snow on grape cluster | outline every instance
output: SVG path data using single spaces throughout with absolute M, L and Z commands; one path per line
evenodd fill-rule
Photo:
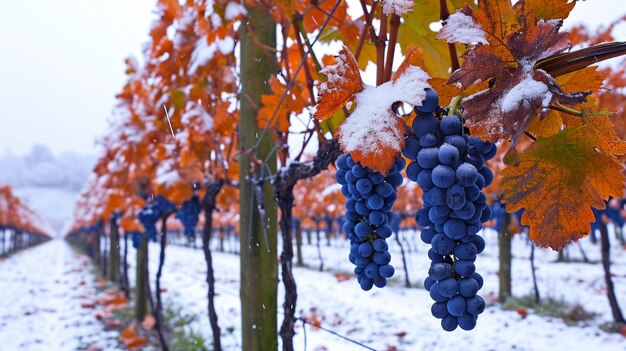
M 374 285 L 382 289 L 386 284 L 386 280 L 394 275 L 394 268 L 389 264 L 391 259 L 386 240 L 392 233 L 391 223 L 392 217 L 391 209 L 397 197 L 396 188 L 402 184 L 403 178 L 400 172 L 405 168 L 405 161 L 400 157 L 396 158 L 394 165 L 386 176 L 354 161 L 350 155 L 340 155 L 337 161 L 338 170 L 336 174 L 336 181 L 342 185 L 342 192 L 347 199 L 345 204 L 346 210 L 343 228 L 351 243 L 349 261 L 356 265 L 354 271 L 357 276 L 359 284 L 363 290 L 370 290 Z
M 490 219 L 491 211 L 481 190 L 493 181 L 493 174 L 483 163 L 494 157 L 496 152 L 496 145 L 469 136 L 459 117 L 453 115 L 445 116 L 439 121 L 434 114 L 438 104 L 437 92 L 429 89 L 423 105 L 415 107 L 417 114 L 412 126 L 415 136 L 406 138 L 406 147 L 403 151 L 404 156 L 414 161 L 407 166 L 407 178 L 418 183 L 423 192 L 424 207 L 415 214 L 417 224 L 425 228 L 421 233 L 421 239 L 432 247 L 427 253 L 432 262 L 424 285 L 435 302 L 431 309 L 433 316 L 440 319 L 443 330 L 451 331 L 459 327 L 469 331 L 475 327 L 478 314 L 483 313 L 485 302 L 477 293 L 483 284 L 483 278 L 475 270 L 475 257 L 485 249 L 484 239 L 477 234 L 484 223 Z

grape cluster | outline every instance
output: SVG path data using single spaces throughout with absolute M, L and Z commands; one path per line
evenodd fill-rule
M 129 234 L 131 238 L 133 248 L 137 249 L 138 248 L 140 247 L 143 233 L 139 231 L 131 231 Z
M 143 208 L 139 211 L 138 218 L 145 230 L 145 232 L 149 239 L 155 241 L 157 240 L 157 232 L 156 223 L 161 217 L 161 211 L 157 207 L 151 204 Z
M 485 160 L 493 158 L 496 152 L 496 145 L 469 136 L 459 117 L 453 115 L 445 116 L 439 122 L 434 113 L 439 102 L 435 90 L 428 89 L 426 99 L 422 106 L 415 107 L 417 114 L 412 126 L 415 135 L 407 138 L 403 155 L 412 161 L 406 171 L 409 179 L 418 183 L 423 192 L 424 207 L 417 212 L 415 217 L 418 225 L 425 228 L 421 233 L 421 239 L 432 247 L 427 254 L 432 261 L 428 276 L 423 283 L 434 301 L 431 311 L 434 317 L 441 319 L 442 328 L 447 331 L 455 330 L 457 326 L 469 331 L 475 327 L 478 314 L 483 313 L 485 302 L 477 293 L 483 284 L 483 279 L 475 270 L 475 257 L 485 249 L 485 240 L 477 234 L 482 228 L 482 223 L 490 219 L 491 211 L 481 190 L 493 181 L 493 174 L 484 164 Z
M 199 214 L 201 210 L 201 207 L 198 196 L 193 196 L 191 199 L 184 202 L 181 207 L 176 213 L 175 218 L 181 221 L 183 228 L 183 234 L 188 237 L 195 237 L 195 228 L 197 225 L 199 218 Z
M 349 261 L 356 265 L 354 271 L 357 276 L 359 284 L 363 290 L 370 290 L 374 285 L 380 288 L 385 287 L 387 279 L 393 276 L 394 268 L 389 264 L 391 259 L 386 240 L 392 233 L 391 223 L 392 217 L 391 209 L 397 197 L 396 188 L 402 184 L 403 178 L 400 172 L 405 168 L 405 161 L 400 157 L 396 158 L 394 165 L 386 176 L 354 161 L 350 155 L 341 155 L 337 160 L 337 166 L 336 181 L 342 185 L 342 192 L 347 200 L 345 204 L 346 209 L 345 220 L 342 227 L 351 243 Z

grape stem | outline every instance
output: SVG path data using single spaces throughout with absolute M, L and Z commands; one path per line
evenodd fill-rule
M 456 115 L 459 108 L 460 107 L 461 97 L 462 96 L 458 95 L 453 98 L 452 98 L 451 102 L 449 106 L 449 115 Z

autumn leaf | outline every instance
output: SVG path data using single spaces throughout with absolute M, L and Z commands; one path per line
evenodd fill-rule
M 586 91 L 565 93 L 556 81 L 546 71 L 535 68 L 536 62 L 564 51 L 570 47 L 568 32 L 559 32 L 563 21 L 552 19 L 546 20 L 538 18 L 536 12 L 537 3 L 520 1 L 514 6 L 507 0 L 486 0 L 479 3 L 479 9 L 475 11 L 467 7 L 451 16 L 437 37 L 453 42 L 474 43 L 463 56 L 464 60 L 462 67 L 453 73 L 448 82 L 457 83 L 466 88 L 478 82 L 490 81 L 490 87 L 463 100 L 461 105 L 464 110 L 463 116 L 474 135 L 493 141 L 504 139 L 512 140 L 511 147 L 514 146 L 531 122 L 541 112 L 542 118 L 552 103 L 574 104 L 582 102 L 592 92 Z M 559 10 L 555 9 L 542 15 L 552 17 L 557 13 L 566 13 L 562 1 L 557 1 Z
M 436 39 L 435 32 L 430 28 L 431 23 L 440 21 L 440 0 L 415 0 L 414 11 L 402 15 L 403 24 L 400 26 L 398 36 L 398 43 L 405 55 L 411 47 L 418 46 L 424 53 L 424 63 L 421 67 L 433 77 L 449 77 L 450 59 L 450 52 L 448 46 L 445 42 Z M 463 7 L 468 0 L 447 0 L 448 10 L 452 12 Z M 365 47 L 375 49 L 374 45 Z M 472 1 L 471 7 L 475 6 Z M 376 50 L 372 50 L 374 55 Z
M 303 86 L 297 82 L 293 85 L 286 95 L 283 97 L 286 88 L 274 75 L 270 79 L 269 84 L 273 94 L 265 94 L 261 95 L 261 100 L 263 107 L 259 110 L 257 120 L 260 128 L 266 128 L 270 123 L 282 132 L 288 132 L 290 124 L 290 116 L 301 112 L 307 104 L 306 96 L 308 95 Z
M 340 52 L 335 64 L 327 66 L 321 70 L 321 73 L 326 76 L 326 81 L 322 82 L 319 87 L 319 100 L 314 114 L 314 118 L 324 120 L 328 119 L 349 102 L 354 99 L 354 94 L 363 90 L 364 85 L 361 79 L 356 59 L 345 45 Z
M 620 197 L 623 192 L 624 177 L 621 173 L 622 166 L 616 156 L 626 154 L 626 142 L 619 139 L 606 115 L 593 115 L 585 119 L 580 127 L 567 129 L 547 138 L 539 138 L 525 151 L 516 155 L 516 165 L 510 165 L 502 173 L 503 201 L 506 205 L 506 211 L 512 213 L 525 208 L 521 223 L 530 227 L 530 237 L 538 245 L 558 250 L 571 241 L 575 241 L 589 234 L 591 222 L 596 221 L 591 207 L 604 210 L 606 200 L 610 197 Z

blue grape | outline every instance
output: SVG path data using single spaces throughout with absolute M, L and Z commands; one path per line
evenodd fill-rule
M 419 144 L 421 148 L 429 148 L 436 147 L 438 142 L 437 143 L 437 138 L 434 134 L 429 133 L 422 135 L 419 139 Z
M 448 315 L 442 319 L 441 324 L 442 328 L 446 331 L 450 332 L 455 330 L 458 326 L 458 324 L 457 317 L 450 315 Z
M 434 185 L 440 188 L 449 188 L 454 184 L 455 180 L 455 171 L 451 167 L 441 164 L 439 164 L 432 170 L 431 175 L 432 181 Z
M 458 210 L 462 208 L 465 204 L 466 200 L 466 194 L 465 190 L 460 184 L 455 184 L 449 188 L 446 192 L 446 204 L 453 210 Z
M 425 88 L 426 96 L 421 105 L 415 106 L 415 110 L 420 112 L 427 113 L 435 111 L 438 105 L 439 101 L 439 97 L 436 91 L 430 88 Z
M 471 330 L 476 326 L 477 318 L 475 315 L 467 313 L 462 315 L 457 318 L 459 327 L 464 330 Z
M 462 126 L 461 122 L 459 118 L 455 116 L 446 116 L 442 118 L 440 124 L 440 128 L 443 133 L 448 136 L 452 135 L 456 135 L 460 134 L 462 130 Z
M 435 134 L 437 130 L 438 123 L 436 119 L 433 114 L 429 113 L 424 114 L 418 113 L 412 124 L 412 128 L 417 138 L 418 138 L 426 134 Z
M 474 297 L 480 288 L 480 287 L 478 283 L 475 279 L 470 277 L 471 278 L 462 278 L 459 282 L 459 292 L 461 296 L 468 297 Z
M 452 297 L 447 301 L 447 305 L 448 313 L 451 315 L 456 317 L 460 316 L 464 313 L 466 312 L 466 300 L 463 296 L 457 295 L 456 295 Z
M 422 170 L 422 169 L 417 162 L 411 162 L 406 169 L 407 178 L 412 181 L 417 182 L 417 179 L 419 174 Z
M 405 140 L 405 147 L 406 148 L 402 149 L 402 154 L 407 158 L 411 160 L 415 160 L 417 157 L 418 152 L 421 150 L 419 139 L 415 137 L 407 137 Z
M 485 308 L 485 303 L 483 299 L 479 296 L 477 295 L 466 299 L 466 309 L 467 313 L 474 315 L 477 315 L 483 312 Z
M 456 173 L 456 177 L 457 181 L 461 186 L 466 187 L 470 186 L 475 184 L 478 174 L 476 167 L 474 165 L 467 163 L 463 163 L 457 168 Z
M 443 302 L 436 302 L 432 305 L 431 310 L 431 312 L 434 317 L 440 319 L 444 318 L 449 315 L 448 311 L 447 310 L 447 304 Z
M 455 278 L 449 277 L 442 280 L 438 281 L 438 287 L 437 285 L 438 293 L 441 295 L 450 298 L 458 294 L 459 292 L 459 283 Z
M 417 157 L 417 161 L 422 168 L 427 169 L 432 169 L 439 163 L 438 154 L 438 148 L 434 147 L 429 148 L 424 148 L 420 150 Z
M 445 143 L 439 147 L 438 158 L 440 163 L 445 165 L 452 166 L 456 166 L 459 162 L 459 150 L 455 146 Z

